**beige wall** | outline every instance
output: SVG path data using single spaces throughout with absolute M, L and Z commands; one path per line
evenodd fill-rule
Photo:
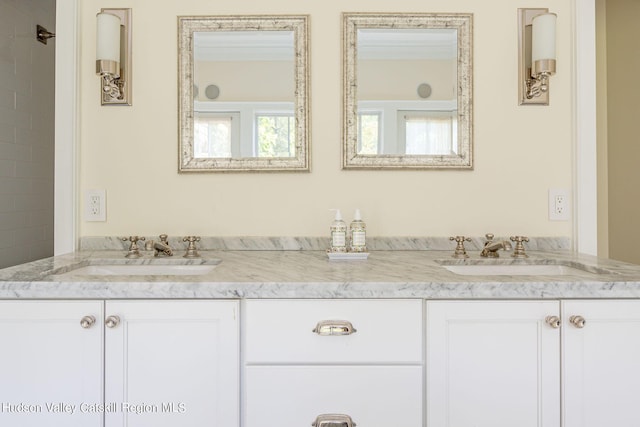
M 547 192 L 550 187 L 571 188 L 572 175 L 571 46 L 571 2 L 540 2 L 534 5 L 525 0 L 456 0 L 432 2 L 421 0 L 353 0 L 349 2 L 293 2 L 289 0 L 216 2 L 197 0 L 154 2 L 146 0 L 104 1 L 100 5 L 81 1 L 81 156 L 80 189 L 103 188 L 107 190 L 107 223 L 81 222 L 80 235 L 170 234 L 296 236 L 326 235 L 331 218 L 328 208 L 340 207 L 348 220 L 356 207 L 361 208 L 371 235 L 480 235 L 484 233 L 571 236 L 571 223 L 548 221 Z M 177 15 L 222 14 L 280 14 L 310 14 L 311 87 L 311 173 L 287 174 L 177 174 Z M 340 170 L 341 112 L 341 11 L 420 12 L 474 12 L 474 119 L 475 169 L 471 171 L 346 171 Z M 551 105 L 547 107 L 521 107 L 517 105 L 517 7 L 549 7 L 558 14 L 558 71 L 551 81 Z M 100 107 L 98 78 L 94 76 L 95 15 L 99 7 L 133 7 L 134 34 L 133 107 Z
M 358 60 L 358 100 L 421 100 L 417 93 L 418 86 L 423 83 L 428 83 L 433 90 L 428 100 L 450 100 L 455 99 L 455 87 L 456 63 L 451 60 Z
M 637 125 L 640 112 L 637 101 L 640 96 L 640 85 L 636 83 L 640 70 L 640 56 L 638 46 L 640 35 L 638 20 L 640 16 L 640 2 L 633 0 L 607 0 L 606 4 L 607 116 L 607 132 L 609 224 L 609 254 L 611 258 L 637 263 L 640 263 L 640 251 L 637 247 L 637 243 L 640 238 L 640 195 L 637 190 L 640 179 L 640 148 Z
M 267 101 L 271 102 L 280 101 L 295 102 L 294 67 L 293 61 L 243 61 L 239 62 L 229 61 L 201 61 L 194 66 L 194 79 L 199 88 L 199 101 L 208 101 L 204 91 L 209 84 L 216 84 L 220 90 L 220 96 L 215 100 L 220 102 L 235 101 Z
M 607 66 L 606 7 L 607 0 L 596 0 L 596 72 L 597 124 L 597 181 L 598 205 L 597 210 L 598 228 L 597 232 L 598 246 L 597 252 L 599 257 L 609 257 L 608 194 L 608 167 L 607 144 Z

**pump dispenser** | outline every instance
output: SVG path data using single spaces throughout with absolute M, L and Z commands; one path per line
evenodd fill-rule
M 329 252 L 347 252 L 347 227 L 345 222 L 343 221 L 341 213 L 339 209 L 332 209 L 336 212 L 334 221 L 331 223 L 330 230 L 331 235 Z
M 350 252 L 367 252 L 366 243 L 366 224 L 362 220 L 360 210 L 356 208 L 354 216 L 354 220 L 350 224 L 349 228 L 350 246 Z

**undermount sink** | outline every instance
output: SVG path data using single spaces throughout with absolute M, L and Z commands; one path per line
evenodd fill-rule
M 210 263 L 208 264 L 99 264 L 83 266 L 57 275 L 58 276 L 119 276 L 168 275 L 204 275 L 210 273 L 216 267 L 218 263 Z
M 458 275 L 468 275 L 487 276 L 506 275 L 510 276 L 525 275 L 535 276 L 538 275 L 569 275 L 585 273 L 585 270 L 580 269 L 563 265 L 547 264 L 506 264 L 498 265 L 494 264 L 492 265 L 443 265 L 444 268 Z

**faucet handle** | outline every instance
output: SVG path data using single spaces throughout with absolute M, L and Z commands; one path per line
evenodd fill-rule
M 131 243 L 128 252 L 125 256 L 127 258 L 137 258 L 141 257 L 137 243 L 139 241 L 145 241 L 145 237 L 134 236 L 130 236 L 128 237 L 124 237 L 120 239 L 123 241 L 130 241 Z
M 495 236 L 494 235 L 494 234 L 490 233 L 485 234 L 485 236 L 488 242 L 494 241 L 493 240 Z
M 453 237 L 449 237 L 450 241 L 455 241 L 457 242 L 456 247 L 454 253 L 452 257 L 460 259 L 465 259 L 469 257 L 466 252 L 466 250 L 464 246 L 464 242 L 466 241 L 470 242 L 472 238 L 468 238 L 464 236 L 457 236 Z
M 168 244 L 168 235 L 166 234 L 161 234 L 160 236 L 159 234 L 160 241 L 165 244 Z
M 195 245 L 195 242 L 198 242 L 202 239 L 198 236 L 188 236 L 183 238 L 183 242 L 188 242 L 188 247 L 186 252 L 184 256 L 182 257 L 189 258 L 199 258 L 200 256 Z
M 512 236 L 511 235 L 510 240 L 516 243 L 516 245 L 512 257 L 517 258 L 528 258 L 528 256 L 525 252 L 525 248 L 523 244 L 523 242 L 529 242 L 529 238 L 525 236 Z

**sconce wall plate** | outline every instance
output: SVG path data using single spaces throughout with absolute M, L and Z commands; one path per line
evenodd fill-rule
M 105 80 L 101 78 L 101 105 L 123 105 L 132 106 L 132 29 L 131 8 L 121 8 L 117 9 L 113 8 L 102 8 L 100 13 L 108 13 L 119 17 L 121 21 L 120 36 L 120 74 L 121 98 L 110 97 L 108 87 L 105 91 Z M 117 65 L 112 61 L 98 61 L 97 68 L 101 66 L 105 69 Z
M 542 92 L 538 96 L 531 98 L 527 98 L 527 82 L 531 77 L 532 59 L 531 61 L 532 51 L 532 21 L 536 16 L 549 12 L 549 8 L 518 8 L 518 30 L 519 50 L 518 48 L 519 64 L 518 95 L 519 105 L 549 105 L 549 92 Z

